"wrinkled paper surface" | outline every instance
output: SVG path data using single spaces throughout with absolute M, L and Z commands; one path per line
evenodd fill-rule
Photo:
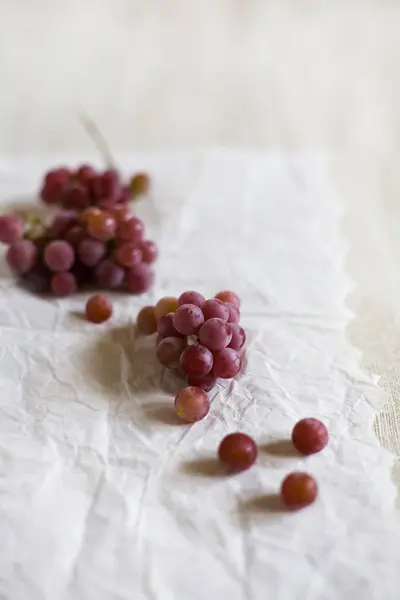
M 81 319 L 86 294 L 60 300 L 34 297 L 18 287 L 3 264 L 0 273 L 0 535 L 0 598 L 10 600 L 198 600 L 226 598 L 233 600 L 347 600 L 352 598 L 398 600 L 400 592 L 400 551 L 399 518 L 395 511 L 395 491 L 390 479 L 392 460 L 374 438 L 370 424 L 383 399 L 375 381 L 360 369 L 358 352 L 346 341 L 345 329 L 351 317 L 344 303 L 351 287 L 343 269 L 346 249 L 340 233 L 341 206 L 330 190 L 322 161 L 314 157 L 218 151 L 166 157 L 122 157 L 120 163 L 126 173 L 148 168 L 156 182 L 151 196 L 137 208 L 160 247 L 156 287 L 145 297 L 114 295 L 114 319 L 99 327 Z M 213 409 L 205 420 L 193 426 L 177 424 L 171 403 L 179 382 L 155 363 L 153 338 L 138 338 L 133 325 L 139 308 L 163 296 L 194 288 L 209 296 L 230 287 L 242 296 L 242 320 L 248 334 L 246 368 L 235 381 L 220 383 L 210 394 Z M 44 170 L 58 162 L 54 159 L 24 159 L 0 162 L 0 188 L 3 207 L 27 208 Z M 257 466 L 233 478 L 221 475 L 215 460 L 217 444 L 226 433 L 238 430 L 254 435 L 260 448 Z M 286 473 L 297 469 L 310 471 L 318 479 L 320 495 L 316 505 L 295 514 L 283 511 L 275 495 Z M 290 433 L 298 418 L 319 416 L 330 428 L 330 445 L 320 454 L 303 459 L 290 447 Z

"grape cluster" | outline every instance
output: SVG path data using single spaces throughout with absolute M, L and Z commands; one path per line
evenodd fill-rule
M 27 227 L 19 218 L 12 215 L 0 217 L 0 241 L 9 245 L 6 255 L 6 260 L 9 266 L 31 290 L 40 293 L 50 291 L 57 296 L 66 296 L 89 284 L 101 289 L 112 290 L 125 290 L 132 293 L 139 294 L 149 290 L 154 280 L 153 265 L 157 258 L 158 252 L 156 245 L 145 237 L 145 228 L 143 222 L 131 213 L 127 205 L 119 204 L 107 209 L 92 206 L 82 211 L 66 210 L 59 212 L 48 226 L 42 226 L 34 223 Z
M 93 205 L 101 208 L 108 209 L 117 205 L 126 204 L 130 199 L 148 193 L 150 186 L 148 174 L 142 173 L 135 174 L 128 183 L 123 181 L 118 171 L 112 168 L 102 171 L 96 170 L 93 166 L 84 164 L 75 169 L 70 169 L 66 167 L 58 167 L 47 172 L 41 185 L 40 196 L 43 202 L 49 205 L 58 205 L 67 210 L 74 210 L 81 211 Z
M 161 365 L 171 369 L 177 369 L 187 380 L 188 386 L 198 388 L 205 392 L 211 390 L 216 382 L 217 378 L 228 379 L 235 377 L 240 371 L 242 364 L 243 347 L 246 337 L 243 328 L 239 325 L 240 315 L 240 299 L 234 292 L 228 291 L 219 292 L 213 299 L 208 300 L 196 291 L 185 291 L 179 298 L 167 297 L 160 299 L 154 307 L 146 306 L 139 313 L 137 323 L 140 330 L 147 335 L 157 332 L 156 356 Z M 204 397 L 199 395 L 199 403 L 204 406 Z M 180 412 L 183 417 L 185 412 L 181 407 Z M 192 414 L 188 421 L 193 422 Z M 199 410 L 205 416 L 203 409 Z

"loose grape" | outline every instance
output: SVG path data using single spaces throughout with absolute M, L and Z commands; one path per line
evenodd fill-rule
M 318 493 L 318 488 L 315 479 L 307 473 L 299 472 L 293 472 L 286 476 L 281 485 L 281 496 L 286 506 L 292 509 L 299 509 L 311 504 L 315 501 Z
M 22 238 L 24 230 L 24 225 L 21 219 L 16 216 L 12 215 L 5 215 L 0 217 L 0 242 L 5 244 L 10 245 L 16 242 Z
M 180 306 L 186 304 L 192 304 L 201 308 L 205 301 L 206 301 L 205 297 L 201 294 L 195 291 L 186 291 L 181 294 L 178 300 Z
M 238 308 L 233 304 L 226 301 L 225 305 L 228 309 L 229 312 L 228 323 L 231 323 L 238 324 L 240 320 L 240 312 Z
M 131 178 L 130 187 L 131 193 L 133 197 L 134 197 L 148 193 L 150 186 L 150 180 L 149 176 L 145 173 L 138 173 Z
M 83 210 L 88 207 L 90 203 L 90 199 L 88 190 L 84 186 L 77 182 L 68 187 L 65 191 L 62 200 L 62 205 L 67 209 Z
M 212 318 L 219 318 L 225 320 L 223 321 L 228 321 L 229 315 L 229 310 L 225 303 L 220 300 L 216 299 L 212 299 L 205 301 L 201 308 L 202 308 L 203 313 L 206 321 Z
M 203 376 L 210 372 L 213 367 L 213 355 L 209 349 L 202 345 L 190 345 L 182 353 L 180 360 L 181 367 L 188 376 Z
M 50 232 L 53 237 L 57 238 L 65 235 L 69 229 L 76 225 L 77 221 L 77 217 L 76 212 L 72 211 L 62 211 L 55 217 L 50 227 Z
M 193 304 L 185 304 L 180 306 L 179 306 L 174 314 L 173 319 L 174 326 L 178 332 L 184 335 L 192 335 L 196 333 L 204 322 L 204 316 L 200 308 Z
M 61 240 L 56 240 L 49 243 L 46 247 L 44 253 L 44 262 L 53 272 L 64 271 L 68 271 L 73 265 L 75 258 L 75 253 L 73 248 L 68 242 Z
M 314 418 L 306 418 L 299 421 L 295 426 L 292 433 L 292 441 L 295 448 L 301 453 L 307 455 L 319 452 L 327 445 L 329 437 L 327 428 L 322 422 Z
M 200 388 L 192 386 L 189 386 L 182 389 L 176 396 L 174 404 L 177 415 L 185 422 L 192 423 L 202 420 L 208 413 L 210 409 L 210 403 L 207 394 Z
M 236 351 L 230 348 L 225 348 L 214 353 L 214 365 L 213 370 L 216 376 L 225 379 L 229 379 L 235 377 L 239 373 L 241 366 L 241 361 L 240 357 Z
M 180 361 L 180 357 L 185 347 L 186 343 L 184 339 L 175 337 L 166 337 L 159 342 L 156 348 L 156 356 L 159 363 L 166 367 L 171 368 L 178 368 Z
M 178 299 L 172 296 L 168 296 L 160 299 L 155 306 L 155 313 L 158 320 L 164 315 L 170 313 L 174 313 L 178 307 Z
M 150 266 L 144 263 L 141 263 L 127 270 L 125 278 L 125 284 L 128 291 L 138 294 L 143 293 L 147 291 L 152 287 L 154 280 L 154 274 Z
M 153 264 L 157 260 L 158 254 L 158 249 L 155 243 L 148 240 L 140 242 L 139 247 L 142 254 L 142 259 L 144 263 Z
M 205 322 L 201 327 L 199 331 L 199 338 L 201 343 L 212 351 L 217 351 L 227 347 L 232 338 L 231 327 L 222 319 L 213 318 Z
M 187 377 L 187 384 L 190 386 L 194 386 L 199 388 L 206 392 L 210 391 L 214 387 L 216 383 L 216 377 L 212 371 L 202 376 L 191 376 Z
M 106 247 L 104 243 L 98 240 L 91 238 L 86 238 L 80 242 L 77 251 L 79 258 L 83 264 L 90 267 L 94 267 L 102 260 L 106 253 Z
M 230 471 L 235 472 L 243 471 L 251 467 L 256 461 L 258 450 L 256 443 L 251 437 L 243 433 L 237 432 L 228 435 L 221 441 L 218 451 L 219 459 Z
M 216 294 L 214 298 L 219 299 L 224 302 L 228 302 L 234 304 L 239 310 L 241 302 L 240 299 L 237 294 L 231 291 L 225 290 Z
M 96 278 L 99 285 L 102 289 L 106 289 L 110 290 L 119 288 L 123 282 L 125 274 L 123 269 L 110 260 L 106 259 L 101 262 L 96 268 Z
M 132 217 L 123 221 L 119 223 L 118 232 L 119 236 L 122 240 L 129 241 L 133 243 L 138 244 L 143 241 L 144 233 L 145 230 L 143 222 L 139 219 L 135 217 Z
M 151 335 L 157 331 L 157 321 L 155 316 L 154 307 L 152 306 L 144 306 L 139 312 L 137 318 L 137 325 L 140 331 L 146 335 Z
M 183 337 L 175 328 L 173 322 L 173 317 L 174 313 L 169 313 L 162 316 L 158 321 L 158 325 L 157 330 L 162 339 L 163 338 L 172 336 L 173 337 Z
M 92 214 L 89 218 L 87 224 L 87 230 L 90 235 L 95 238 L 101 241 L 105 242 L 111 239 L 115 236 L 117 228 L 117 224 L 115 218 L 109 213 L 105 211 L 102 211 L 98 214 Z
M 238 351 L 244 346 L 246 339 L 246 335 L 244 329 L 237 324 L 231 323 L 229 325 L 231 330 L 232 336 L 230 343 L 229 342 L 228 347 Z
M 98 294 L 94 296 L 89 299 L 86 305 L 86 316 L 88 320 L 94 323 L 101 323 L 109 319 L 113 311 L 112 305 L 110 301 L 106 296 Z
M 6 260 L 9 267 L 14 271 L 21 274 L 26 273 L 34 266 L 37 256 L 37 249 L 35 244 L 29 240 L 19 240 L 7 248 L 9 249 L 6 254 Z
M 75 277 L 72 273 L 68 272 L 60 272 L 54 274 L 51 279 L 51 289 L 53 293 L 57 296 L 67 296 L 77 291 L 77 282 Z
M 116 248 L 115 253 L 115 259 L 117 263 L 124 267 L 129 268 L 136 266 L 142 262 L 142 253 L 140 249 L 134 244 L 129 242 L 125 242 Z

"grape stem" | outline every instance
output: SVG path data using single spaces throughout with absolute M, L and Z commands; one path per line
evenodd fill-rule
M 101 155 L 105 161 L 108 167 L 113 167 L 115 163 L 111 152 L 108 144 L 98 127 L 92 118 L 89 117 L 86 113 L 82 113 L 79 117 L 82 125 L 87 133 L 94 143 L 98 150 Z

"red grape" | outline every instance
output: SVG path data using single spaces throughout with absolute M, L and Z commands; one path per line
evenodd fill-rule
M 96 268 L 96 278 L 99 285 L 102 289 L 116 289 L 120 287 L 124 279 L 125 274 L 123 269 L 110 260 L 106 259 L 101 262 Z
M 220 461 L 232 472 L 239 472 L 250 468 L 256 461 L 258 450 L 256 443 L 251 437 L 243 433 L 238 432 L 227 435 L 220 444 L 218 452 Z
M 65 190 L 62 200 L 62 205 L 67 209 L 83 210 L 89 206 L 90 202 L 89 194 L 87 188 L 77 182 L 69 186 L 69 188 Z
M 119 245 L 115 251 L 115 259 L 117 263 L 124 267 L 129 268 L 136 266 L 142 262 L 142 252 L 134 243 L 126 242 Z
M 174 404 L 177 415 L 186 422 L 193 423 L 202 420 L 208 413 L 210 409 L 210 403 L 207 394 L 200 388 L 192 386 L 189 386 L 182 389 L 176 396 Z
M 322 422 L 314 418 L 306 418 L 299 421 L 295 426 L 292 433 L 292 441 L 295 448 L 301 453 L 307 455 L 319 452 L 327 445 L 329 437 L 327 428 Z
M 225 305 L 228 309 L 229 313 L 228 319 L 228 323 L 231 323 L 238 324 L 240 320 L 240 312 L 238 308 L 233 304 L 226 301 Z
M 224 302 L 232 303 L 234 305 L 239 309 L 240 309 L 240 305 L 241 303 L 240 299 L 237 294 L 231 291 L 225 290 L 220 292 L 215 295 L 215 298 L 220 300 Z
M 190 386 L 194 386 L 199 388 L 206 392 L 210 391 L 216 383 L 216 377 L 212 371 L 202 376 L 191 376 L 187 377 L 187 384 Z
M 162 298 L 156 303 L 155 308 L 155 313 L 158 321 L 163 315 L 170 313 L 174 313 L 178 307 L 178 299 L 171 296 L 167 296 Z
M 104 243 L 98 240 L 91 238 L 87 238 L 82 240 L 79 244 L 77 251 L 78 256 L 81 261 L 85 266 L 94 267 L 102 260 L 106 253 L 106 247 Z
M 237 324 L 231 323 L 229 325 L 231 330 L 232 336 L 230 343 L 229 342 L 228 347 L 238 351 L 244 346 L 246 339 L 246 335 L 244 329 Z
M 118 228 L 119 236 L 122 240 L 129 241 L 133 243 L 138 244 L 143 241 L 144 231 L 144 226 L 141 220 L 135 217 L 134 217 L 121 221 Z
M 57 168 L 47 173 L 45 177 L 41 192 L 41 197 L 44 202 L 48 204 L 54 204 L 61 203 L 63 196 L 69 182 L 70 176 L 69 170 L 65 168 Z
M 186 291 L 181 294 L 178 300 L 180 306 L 186 304 L 191 304 L 201 308 L 202 306 L 206 300 L 203 295 L 195 291 Z
M 137 318 L 137 325 L 139 330 L 146 335 L 151 335 L 157 331 L 157 321 L 155 316 L 154 307 L 152 306 L 144 306 L 139 312 Z
M 180 306 L 179 306 L 174 314 L 173 319 L 174 326 L 178 332 L 184 335 L 192 335 L 196 333 L 204 322 L 204 317 L 200 308 L 193 304 L 185 304 Z
M 46 247 L 44 253 L 44 262 L 53 272 L 64 271 L 68 271 L 73 265 L 75 258 L 75 253 L 72 247 L 68 242 L 61 240 L 56 240 L 49 243 Z
M 126 204 L 131 198 L 131 190 L 129 185 L 121 186 L 120 193 L 117 200 L 118 204 Z
M 153 264 L 157 260 L 158 254 L 158 249 L 155 243 L 148 240 L 140 242 L 139 247 L 142 254 L 142 259 L 144 263 Z
M 95 196 L 98 200 L 106 198 L 109 198 L 116 202 L 118 198 L 120 191 L 120 180 L 119 173 L 114 169 L 109 169 L 98 175 L 93 182 L 93 191 Z
M 216 376 L 225 379 L 229 379 L 235 377 L 239 373 L 241 366 L 241 361 L 240 357 L 236 351 L 230 348 L 225 348 L 214 353 L 214 363 L 213 370 Z
M 81 184 L 85 186 L 87 186 L 91 181 L 97 174 L 96 170 L 92 166 L 83 164 L 77 170 L 75 174 L 75 179 Z
M 156 356 L 159 363 L 166 367 L 175 369 L 179 366 L 180 360 L 181 355 L 186 345 L 186 341 L 184 339 L 175 337 L 166 337 L 159 342 L 156 348 Z
M 173 337 L 183 337 L 175 328 L 173 324 L 173 313 L 169 313 L 162 316 L 158 321 L 158 325 L 157 330 L 162 339 L 163 338 L 172 336 Z
M 16 216 L 12 215 L 5 215 L 0 217 L 0 242 L 10 245 L 22 238 L 24 230 L 24 224 L 22 220 Z
M 110 209 L 110 213 L 113 215 L 117 222 L 117 224 L 132 217 L 131 213 L 130 212 L 129 207 L 123 204 L 117 204 Z
M 227 346 L 231 340 L 232 335 L 230 326 L 222 319 L 213 318 L 205 322 L 201 327 L 199 331 L 199 338 L 201 343 L 212 351 L 216 351 L 221 350 Z
M 180 362 L 182 368 L 188 376 L 203 376 L 210 372 L 213 367 L 213 356 L 210 350 L 204 346 L 200 345 L 191 345 L 186 348 L 181 355 Z
M 9 267 L 14 271 L 21 274 L 25 273 L 31 270 L 35 263 L 37 256 L 37 249 L 35 244 L 29 240 L 19 240 L 7 248 L 9 249 L 6 254 L 6 260 Z
M 81 241 L 87 237 L 86 229 L 80 225 L 75 225 L 65 233 L 65 240 L 69 243 L 74 247 L 78 246 Z
M 95 206 L 91 206 L 83 211 L 79 216 L 80 221 L 85 225 L 87 225 L 92 218 L 97 217 L 102 214 L 103 211 L 99 208 Z
M 64 236 L 71 227 L 76 225 L 77 221 L 77 217 L 76 212 L 72 211 L 62 211 L 55 217 L 50 227 L 50 233 L 53 237 L 58 238 L 56 237 Z
M 149 290 L 153 284 L 154 280 L 154 274 L 150 266 L 144 263 L 142 263 L 133 267 L 126 272 L 125 281 L 126 287 L 130 292 L 139 294 L 145 292 Z
M 299 472 L 293 472 L 286 476 L 281 485 L 281 496 L 287 507 L 294 509 L 299 509 L 311 504 L 314 502 L 318 494 L 318 488 L 315 479 L 307 473 Z
M 94 323 L 101 323 L 109 319 L 113 311 L 112 305 L 110 301 L 106 296 L 98 294 L 94 296 L 89 299 L 86 305 L 86 316 L 88 320 Z
M 105 242 L 113 238 L 116 234 L 117 224 L 115 218 L 109 213 L 105 211 L 101 211 L 97 214 L 92 214 L 88 219 L 87 226 L 87 230 L 90 235 L 95 238 L 101 241 Z
M 77 284 L 75 276 L 69 272 L 60 272 L 54 274 L 51 279 L 51 289 L 53 293 L 57 296 L 66 296 L 76 292 L 77 288 Z
M 225 320 L 223 321 L 228 321 L 229 315 L 229 310 L 225 303 L 220 300 L 216 299 L 212 299 L 204 302 L 204 303 L 201 307 L 206 321 L 212 318 L 219 318 Z

